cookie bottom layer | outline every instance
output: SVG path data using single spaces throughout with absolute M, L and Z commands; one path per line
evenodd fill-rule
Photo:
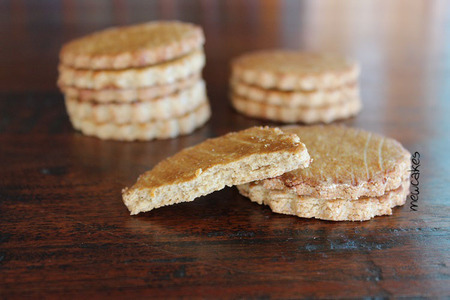
M 360 110 L 362 105 L 359 98 L 349 99 L 347 101 L 326 106 L 320 107 L 292 107 L 273 105 L 265 103 L 254 101 L 234 95 L 232 95 L 231 100 L 234 107 L 237 111 L 247 116 L 252 117 L 287 123 L 295 123 L 300 122 L 309 124 L 322 122 L 325 123 L 329 123 L 339 119 L 344 119 L 357 114 Z
M 294 192 L 286 190 L 270 190 L 257 183 L 250 183 L 237 186 L 238 190 L 242 195 L 259 204 L 264 204 L 269 206 L 273 212 L 283 214 L 294 215 L 304 218 L 314 218 L 333 221 L 363 221 L 368 220 L 376 216 L 387 215 L 392 215 L 392 207 L 403 205 L 409 192 L 410 180 L 403 182 L 401 186 L 395 190 L 389 191 L 384 195 L 380 197 L 363 197 L 356 200 L 339 199 L 327 200 L 304 196 L 299 196 Z
M 140 68 L 133 68 L 121 70 L 100 70 L 76 69 L 60 64 L 58 68 L 59 72 L 58 86 L 70 86 L 82 89 L 104 89 L 108 88 L 127 89 L 141 88 L 156 85 L 160 85 L 171 84 L 181 79 L 200 72 L 205 64 L 205 55 L 202 49 L 198 49 L 182 57 L 159 64 Z
M 172 94 L 191 87 L 198 82 L 201 77 L 201 73 L 196 73 L 185 78 L 182 78 L 173 83 L 156 85 L 134 89 L 116 89 L 112 88 L 106 89 L 84 89 L 68 86 L 60 86 L 60 88 L 66 97 L 79 100 L 83 102 L 88 101 L 88 102 L 107 103 L 128 103 L 142 101 L 152 101 L 155 99 Z
M 85 135 L 97 137 L 101 139 L 106 139 L 124 141 L 163 139 L 173 138 L 182 135 L 188 134 L 205 124 L 210 117 L 211 113 L 208 101 L 205 101 L 203 104 L 183 116 L 166 120 L 143 123 L 118 124 L 108 123 L 98 123 L 85 119 L 79 119 L 70 115 L 70 119 L 74 128 L 81 131 Z
M 67 111 L 73 118 L 80 119 L 86 119 L 98 123 L 104 123 L 109 122 L 117 124 L 140 123 L 146 123 L 152 121 L 163 120 L 181 117 L 191 111 L 193 108 L 198 107 L 206 101 L 205 81 L 201 80 L 191 87 L 170 95 L 149 101 L 136 102 L 132 103 L 96 103 L 81 101 L 66 96 L 65 100 Z

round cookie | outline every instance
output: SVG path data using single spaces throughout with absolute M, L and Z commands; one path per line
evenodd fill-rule
M 270 89 L 264 89 L 259 87 L 246 84 L 232 79 L 231 85 L 234 94 L 238 96 L 249 100 L 256 101 L 271 105 L 276 105 L 293 108 L 298 106 L 311 107 L 319 107 L 327 105 L 341 103 L 349 99 L 359 98 L 359 89 L 357 84 L 353 83 L 336 88 L 311 91 L 281 91 Z
M 298 90 L 307 91 L 340 87 L 356 81 L 359 75 L 359 68 L 357 63 L 346 58 L 330 54 L 321 54 L 284 50 L 267 50 L 245 54 L 232 61 L 232 78 L 250 85 L 254 85 L 267 89 L 274 89 L 286 91 Z
M 139 88 L 157 85 L 171 84 L 179 80 L 200 72 L 205 63 L 205 57 L 203 51 L 197 50 L 189 54 L 175 60 L 152 66 L 132 69 L 118 70 L 92 70 L 76 69 L 60 64 L 59 71 L 58 86 L 69 86 L 86 89 L 102 89 L 113 88 L 124 89 Z
M 69 115 L 72 124 L 75 129 L 80 130 L 84 135 L 99 137 L 97 138 L 108 140 L 131 141 L 137 140 L 146 141 L 156 139 L 162 139 L 173 138 L 180 135 L 189 134 L 206 123 L 210 117 L 211 113 L 208 100 L 194 110 L 178 118 L 174 118 L 166 120 L 155 121 L 144 123 L 115 124 L 113 123 L 97 123 L 89 120 L 77 118 Z
M 304 218 L 314 218 L 333 221 L 363 221 L 368 220 L 376 216 L 387 215 L 391 215 L 393 207 L 405 204 L 406 198 L 409 192 L 410 183 L 408 180 L 403 182 L 401 186 L 395 190 L 389 191 L 385 195 L 378 197 L 363 197 L 356 200 L 342 199 L 325 200 L 307 196 L 300 196 L 290 190 L 274 190 L 266 189 L 262 184 L 254 183 L 239 185 L 238 189 L 241 194 L 260 204 L 264 204 L 269 206 L 273 212 L 284 214 L 293 215 Z
M 200 80 L 192 87 L 167 96 L 152 100 L 129 103 L 97 103 L 82 101 L 67 96 L 65 100 L 68 113 L 74 118 L 83 120 L 84 119 L 97 123 L 101 123 L 110 122 L 116 124 L 139 123 L 144 123 L 157 120 L 164 120 L 172 118 L 176 118 L 186 114 L 206 101 L 206 93 L 204 80 Z
M 357 199 L 361 197 L 376 197 L 384 195 L 386 192 L 397 189 L 409 177 L 410 161 L 410 153 L 396 140 L 373 133 L 351 127 L 328 125 L 330 126 L 289 126 L 282 128 L 283 131 L 297 134 L 306 146 L 313 161 L 308 169 L 296 170 L 284 174 L 278 177 L 261 181 L 265 188 L 275 190 L 289 189 L 302 196 L 308 196 L 323 199 Z
M 80 69 L 121 69 L 147 66 L 170 60 L 182 56 L 199 48 L 204 44 L 204 37 L 202 29 L 198 26 L 192 24 L 173 21 L 159 22 L 151 22 L 137 25 L 107 29 L 72 41 L 63 46 L 60 53 L 60 60 L 64 65 Z
M 185 78 L 183 78 L 171 84 L 167 84 L 157 85 L 135 89 L 102 89 L 98 90 L 92 89 L 81 89 L 69 86 L 60 86 L 60 87 L 66 98 L 77 99 L 82 102 L 111 103 L 129 103 L 141 101 L 151 101 L 191 87 L 199 81 L 201 77 L 201 73 L 197 73 Z
M 231 102 L 235 109 L 245 115 L 253 117 L 288 123 L 295 123 L 300 122 L 308 124 L 321 122 L 325 123 L 329 123 L 336 120 L 350 117 L 357 114 L 361 108 L 361 102 L 359 98 L 348 99 L 341 103 L 337 103 L 319 107 L 309 107 L 305 106 L 291 107 L 267 104 L 260 101 L 251 101 L 232 94 Z

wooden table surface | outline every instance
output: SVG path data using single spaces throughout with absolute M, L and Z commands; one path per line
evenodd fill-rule
M 0 1 L 0 298 L 45 297 L 91 298 L 158 297 L 262 298 L 341 297 L 450 297 L 450 243 L 449 224 L 450 146 L 450 6 L 448 1 L 160 1 Z M 183 148 L 222 134 L 260 124 L 276 124 L 242 117 L 230 107 L 228 95 L 229 60 L 246 51 L 273 47 L 340 52 L 359 60 L 362 66 L 361 89 L 364 108 L 358 116 L 341 123 L 366 129 L 395 138 L 411 151 L 420 153 L 420 192 L 417 211 L 410 210 L 410 204 L 395 209 L 393 215 L 364 222 L 330 222 L 275 214 L 239 195 L 235 188 L 228 188 L 191 202 L 163 208 L 131 217 L 121 200 L 121 189 L 134 183 L 138 175 Z M 72 129 L 65 111 L 62 94 L 56 88 L 58 52 L 63 42 L 108 26 L 137 23 L 157 19 L 178 19 L 201 24 L 205 30 L 207 63 L 204 73 L 213 110 L 212 120 L 192 135 L 163 141 L 123 143 L 86 137 Z

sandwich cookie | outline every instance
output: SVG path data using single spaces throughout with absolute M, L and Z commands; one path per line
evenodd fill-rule
M 288 123 L 300 122 L 304 123 L 331 122 L 338 119 L 347 118 L 358 113 L 361 107 L 358 84 L 359 68 L 357 63 L 344 57 L 328 54 L 309 53 L 285 50 L 268 50 L 245 54 L 232 61 L 231 91 L 231 103 L 237 111 L 251 117 L 261 118 Z
M 276 212 L 295 215 L 302 217 L 312 217 L 329 220 L 367 220 L 377 215 L 388 215 L 392 213 L 392 208 L 405 203 L 409 188 L 410 153 L 397 141 L 377 134 L 353 128 L 341 126 L 311 126 L 307 127 L 294 126 L 282 128 L 285 132 L 298 134 L 307 147 L 313 161 L 308 169 L 290 171 L 280 176 L 244 185 L 238 186 L 240 193 L 261 204 L 267 204 Z
M 176 137 L 180 134 L 188 134 L 205 123 L 210 118 L 210 109 L 201 72 L 205 63 L 205 57 L 203 49 L 204 37 L 202 29 L 194 24 L 164 21 L 108 29 L 72 41 L 61 47 L 58 84 L 65 97 L 66 107 L 73 126 L 84 134 L 105 139 L 124 140 L 146 140 Z

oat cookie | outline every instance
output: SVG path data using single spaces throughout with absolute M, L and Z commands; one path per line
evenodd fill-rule
M 310 107 L 304 106 L 292 107 L 268 104 L 260 101 L 254 101 L 233 95 L 231 97 L 232 104 L 236 110 L 247 116 L 265 119 L 287 123 L 293 123 L 300 122 L 308 124 L 321 122 L 328 123 L 336 120 L 350 117 L 357 114 L 361 108 L 361 102 L 359 98 L 348 99 L 341 103 L 336 103 L 318 107 Z
M 63 46 L 60 53 L 60 60 L 64 65 L 79 69 L 122 69 L 136 67 L 142 67 L 159 63 L 177 58 L 195 50 L 201 47 L 204 42 L 204 37 L 202 29 L 198 26 L 192 24 L 173 21 L 159 21 L 123 27 L 110 28 L 72 41 Z
M 307 150 L 297 135 L 283 132 L 279 128 L 254 127 L 249 129 L 208 140 L 193 147 L 187 148 L 159 163 L 151 170 L 140 176 L 133 187 L 123 190 L 123 201 L 132 214 L 148 211 L 162 206 L 191 201 L 200 196 L 208 194 L 225 187 L 279 175 L 289 170 L 305 167 L 309 164 L 310 160 Z
M 310 91 L 340 87 L 357 81 L 359 74 L 359 67 L 357 63 L 339 55 L 310 53 L 286 50 L 267 50 L 245 54 L 232 61 L 232 78 L 250 85 L 258 86 L 262 88 L 289 91 L 299 90 L 304 91 Z
M 66 107 L 69 114 L 74 118 L 82 120 L 86 119 L 92 122 L 99 123 L 109 122 L 115 124 L 140 123 L 144 123 L 157 120 L 165 120 L 180 117 L 190 112 L 194 108 L 207 101 L 204 81 L 200 80 L 192 87 L 167 96 L 152 100 L 129 103 L 95 103 L 77 100 L 66 96 Z
M 172 94 L 191 87 L 199 81 L 201 77 L 201 73 L 197 73 L 185 78 L 183 78 L 173 83 L 169 84 L 156 85 L 134 89 L 112 89 L 114 88 L 94 90 L 96 89 L 81 89 L 69 86 L 60 86 L 61 90 L 65 94 L 66 98 L 77 99 L 82 102 L 111 103 L 126 103 L 142 101 L 148 101 Z
M 180 58 L 152 66 L 139 68 L 119 70 L 94 70 L 76 69 L 60 64 L 59 71 L 58 86 L 70 86 L 85 89 L 106 89 L 111 88 L 126 89 L 141 88 L 156 85 L 172 84 L 180 80 L 200 72 L 205 63 L 205 57 L 203 51 L 196 50 Z
M 74 128 L 80 130 L 84 135 L 99 137 L 97 138 L 108 140 L 130 141 L 139 140 L 146 141 L 156 139 L 162 139 L 173 138 L 177 136 L 191 133 L 196 129 L 204 125 L 211 115 L 210 108 L 207 101 L 194 110 L 180 117 L 164 120 L 141 123 L 118 124 L 110 123 L 98 123 L 85 119 L 80 119 L 69 115 L 71 121 Z

